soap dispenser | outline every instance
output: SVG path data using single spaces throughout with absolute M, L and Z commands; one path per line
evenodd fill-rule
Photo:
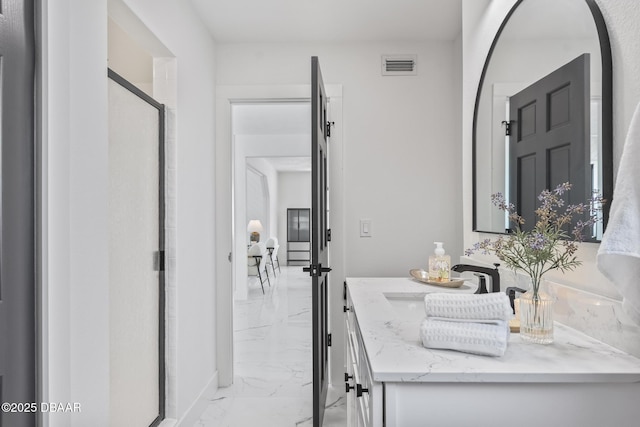
M 433 242 L 436 245 L 435 254 L 429 257 L 429 280 L 437 282 L 449 282 L 451 260 L 449 255 L 445 255 L 445 251 L 442 242 Z

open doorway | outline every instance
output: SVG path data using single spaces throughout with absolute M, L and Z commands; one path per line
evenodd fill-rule
M 216 96 L 216 133 L 217 137 L 216 152 L 216 202 L 216 242 L 220 249 L 216 258 L 217 274 L 217 350 L 218 386 L 225 389 L 234 383 L 234 330 L 238 327 L 234 323 L 234 296 L 237 278 L 246 278 L 246 256 L 248 236 L 245 212 L 239 213 L 236 205 L 241 197 L 231 189 L 244 186 L 245 159 L 238 153 L 239 141 L 243 140 L 233 133 L 232 127 L 238 125 L 238 115 L 232 121 L 232 111 L 239 106 L 246 105 L 266 104 L 283 105 L 309 102 L 310 85 L 249 86 L 219 86 Z M 340 278 L 344 277 L 344 191 L 338 184 L 330 194 L 330 202 L 332 214 L 332 263 L 333 271 L 329 274 L 335 277 L 336 290 L 330 292 L 331 304 L 341 310 L 331 310 L 331 322 L 341 326 L 342 318 L 341 303 L 342 295 Z M 337 183 L 341 183 L 344 168 L 342 130 L 342 85 L 329 85 L 327 95 L 330 102 L 331 116 L 336 125 L 332 132 L 331 169 L 329 173 L 330 179 Z M 340 344 L 330 348 L 335 368 L 334 382 L 338 384 L 343 371 L 343 349 Z M 344 336 L 339 327 L 333 331 L 334 342 L 340 343 Z M 275 145 L 283 145 L 288 138 L 271 142 Z M 273 154 L 258 154 L 253 157 L 273 156 Z M 257 139 L 255 132 L 253 136 L 249 135 L 245 139 Z M 309 126 L 309 115 L 302 116 Z M 294 157 L 293 152 L 288 152 L 286 157 Z M 311 155 L 308 150 L 304 156 Z M 239 273 L 243 263 L 245 267 Z
M 310 103 L 304 101 L 234 103 L 231 107 L 234 176 L 233 183 L 235 249 L 233 307 L 233 360 L 234 374 L 233 385 L 221 391 L 229 404 L 241 405 L 249 398 L 259 414 L 261 408 L 272 408 L 263 416 L 268 417 L 278 412 L 279 420 L 270 420 L 277 424 L 287 420 L 294 424 L 310 419 L 312 414 L 311 313 L 311 277 L 302 271 L 302 265 L 288 266 L 287 242 L 288 238 L 287 211 L 291 208 L 311 208 Z M 249 251 L 257 245 L 263 244 L 271 239 L 276 239 L 280 247 L 278 254 L 280 269 L 268 264 L 262 274 L 270 281 L 261 284 L 259 278 L 251 275 Z M 240 413 L 224 421 L 239 424 L 246 422 L 270 422 L 259 416 L 254 420 L 245 419 L 246 414 Z M 260 228 L 252 228 L 258 222 Z
M 252 242 L 248 223 L 259 221 L 259 229 L 263 242 L 270 238 L 277 238 L 281 247 L 286 248 L 286 208 L 291 207 L 310 207 L 310 105 L 307 100 L 282 102 L 233 103 L 231 109 L 234 169 L 233 174 L 234 228 L 235 245 L 234 252 L 234 300 L 246 298 L 250 281 L 248 276 L 247 251 Z M 286 249 L 280 252 L 280 258 L 286 263 Z M 291 203 L 302 203 L 306 206 L 287 206 Z M 284 184 L 282 198 L 280 194 L 280 184 Z M 298 186 L 289 184 L 292 179 Z M 281 202 L 286 202 L 286 207 Z

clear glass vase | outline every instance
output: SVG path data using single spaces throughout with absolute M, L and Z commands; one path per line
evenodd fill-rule
M 545 293 L 540 291 L 535 293 L 531 290 L 520 296 L 519 306 L 520 312 L 520 335 L 523 340 L 530 342 L 541 344 L 549 344 L 553 342 L 554 333 L 553 320 L 554 301 L 552 297 Z

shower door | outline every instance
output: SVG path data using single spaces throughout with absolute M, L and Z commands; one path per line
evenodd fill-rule
M 164 107 L 109 69 L 109 241 L 110 389 L 110 426 L 148 427 L 158 425 L 164 417 L 164 166 Z

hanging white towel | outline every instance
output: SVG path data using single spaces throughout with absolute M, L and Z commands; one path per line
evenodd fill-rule
M 610 209 L 610 217 L 597 254 L 597 265 L 600 271 L 610 280 L 614 283 L 623 298 L 623 307 L 636 324 L 640 324 L 640 148 L 640 103 L 633 116 L 621 157 L 617 175 L 613 198 Z
M 424 300 L 426 313 L 427 317 L 434 317 L 454 319 L 460 319 L 468 321 L 497 320 L 509 320 L 514 316 L 510 304 L 509 299 L 505 293 L 470 294 L 436 293 L 426 294 Z
M 502 320 L 485 321 L 480 323 L 476 322 L 455 321 L 450 319 L 432 318 L 427 318 L 422 321 L 420 328 L 421 341 L 424 347 L 436 349 L 447 349 L 488 356 L 503 356 L 507 347 L 510 332 L 507 322 Z

